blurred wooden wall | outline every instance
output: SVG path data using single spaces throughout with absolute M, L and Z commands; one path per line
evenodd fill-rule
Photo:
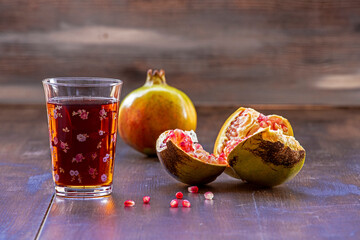
M 251 0 L 227 1 L 161 0 L 157 1 L 145 0 L 117 1 L 95 0 L 91 1 L 73 0 L 50 1 L 38 0 L 25 1 L 1 0 L 0 5 L 0 103 L 44 103 L 41 82 L 42 78 L 58 76 L 100 76 L 124 79 L 124 95 L 143 84 L 147 68 L 165 68 L 168 84 L 181 89 L 189 95 L 196 105 L 289 104 L 315 104 L 360 105 L 360 0 Z

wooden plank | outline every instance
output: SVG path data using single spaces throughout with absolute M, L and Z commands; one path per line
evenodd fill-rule
M 84 1 L 38 1 L 25 2 L 4 0 L 0 4 L 0 84 L 0 102 L 6 103 L 43 102 L 40 79 L 53 76 L 102 76 L 120 78 L 125 81 L 123 95 L 142 85 L 148 68 L 162 68 L 166 70 L 169 84 L 184 90 L 197 105 L 278 104 L 312 104 L 359 105 L 360 87 L 358 66 L 360 61 L 360 2 L 355 0 L 295 1 L 272 0 L 248 1 L 170 1 L 108 1 L 104 0 Z M 25 95 L 23 86 L 27 87 Z
M 2 106 L 0 112 L 0 202 L 0 239 L 34 239 L 50 203 L 54 192 L 51 174 L 51 165 L 46 117 L 46 113 L 44 107 L 10 107 Z
M 127 239 L 171 239 L 175 238 L 192 239 L 240 239 L 358 239 L 360 235 L 359 227 L 360 223 L 360 168 L 359 164 L 360 148 L 358 123 L 360 122 L 360 109 L 267 110 L 263 113 L 273 113 L 286 116 L 292 123 L 295 135 L 307 151 L 306 163 L 302 171 L 291 181 L 281 186 L 271 189 L 265 189 L 242 183 L 223 174 L 215 182 L 200 188 L 200 194 L 188 194 L 186 185 L 177 182 L 168 176 L 155 158 L 147 158 L 131 149 L 120 141 L 117 149 L 114 184 L 114 192 L 110 198 L 87 200 L 79 200 L 56 198 L 47 218 L 39 239 L 112 239 L 116 238 Z M 219 129 L 223 122 L 236 108 L 202 107 L 198 109 L 199 119 L 198 136 L 205 149 L 211 149 Z M 169 209 L 169 203 L 177 191 L 182 191 L 185 198 L 191 200 L 192 208 Z M 202 192 L 211 191 L 216 195 L 213 201 L 205 201 Z M 125 208 L 122 203 L 128 199 L 136 200 L 136 205 L 132 208 Z M 150 205 L 143 205 L 141 200 L 144 195 L 152 196 Z

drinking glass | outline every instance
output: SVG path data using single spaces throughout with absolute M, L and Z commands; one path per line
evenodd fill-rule
M 106 78 L 78 77 L 62 77 L 58 78 L 50 78 L 42 80 L 46 98 L 52 167 L 53 178 L 55 185 L 55 190 L 57 195 L 67 197 L 99 197 L 111 194 L 113 178 L 117 128 L 117 120 L 122 82 L 121 80 Z

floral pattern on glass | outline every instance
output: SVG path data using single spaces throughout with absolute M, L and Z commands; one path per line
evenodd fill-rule
M 72 178 L 71 177 L 71 182 L 75 181 L 77 177 L 78 182 L 81 183 L 81 178 L 79 172 L 76 170 L 70 170 L 70 171 L 69 173 Z
M 68 151 L 70 149 L 67 143 L 60 141 L 60 146 L 63 151 L 63 152 L 67 153 L 67 149 Z
M 109 160 L 110 156 L 109 154 L 106 154 L 104 158 L 103 156 L 103 162 L 107 162 Z
M 59 112 L 62 108 L 62 106 L 57 106 L 53 111 L 54 119 L 61 118 L 62 116 L 63 115 Z
M 56 174 L 55 173 L 54 178 L 56 182 L 59 181 L 59 176 L 60 175 Z
M 50 146 L 51 155 L 54 162 L 58 161 L 57 160 L 57 156 L 56 151 L 53 146 Z
M 116 137 L 114 131 L 115 118 L 118 105 L 112 102 L 103 104 L 96 103 L 92 99 L 91 102 L 86 104 L 62 103 L 47 103 L 49 116 L 49 128 L 50 144 L 53 166 L 53 177 L 57 185 L 68 185 L 79 186 L 108 184 L 112 182 L 112 174 L 113 162 Z
M 80 142 L 85 142 L 86 140 L 89 136 L 88 134 L 78 134 L 77 136 L 77 140 Z
M 102 174 L 101 177 L 102 182 L 106 182 L 107 180 L 107 175 L 106 174 Z
M 100 117 L 101 122 L 103 120 L 107 117 L 107 113 L 105 109 L 102 109 L 99 111 Z
M 89 167 L 89 174 L 94 180 L 96 177 L 97 174 L 98 176 L 97 170 L 98 169 L 94 168 Z
M 85 160 L 85 158 L 82 153 L 80 153 L 76 155 L 72 160 L 73 164 L 74 162 L 78 163 L 83 162 L 81 161 Z
M 80 110 L 74 111 L 72 112 L 72 116 L 74 116 L 78 115 L 81 119 L 85 120 L 88 119 L 89 112 L 87 112 L 87 111 L 83 109 L 78 109 Z

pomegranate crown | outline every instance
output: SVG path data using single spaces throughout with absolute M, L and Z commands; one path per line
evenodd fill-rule
M 165 71 L 163 69 L 159 70 L 155 70 L 149 69 L 147 72 L 147 77 L 145 85 L 149 86 L 157 84 L 166 84 L 165 73 Z

